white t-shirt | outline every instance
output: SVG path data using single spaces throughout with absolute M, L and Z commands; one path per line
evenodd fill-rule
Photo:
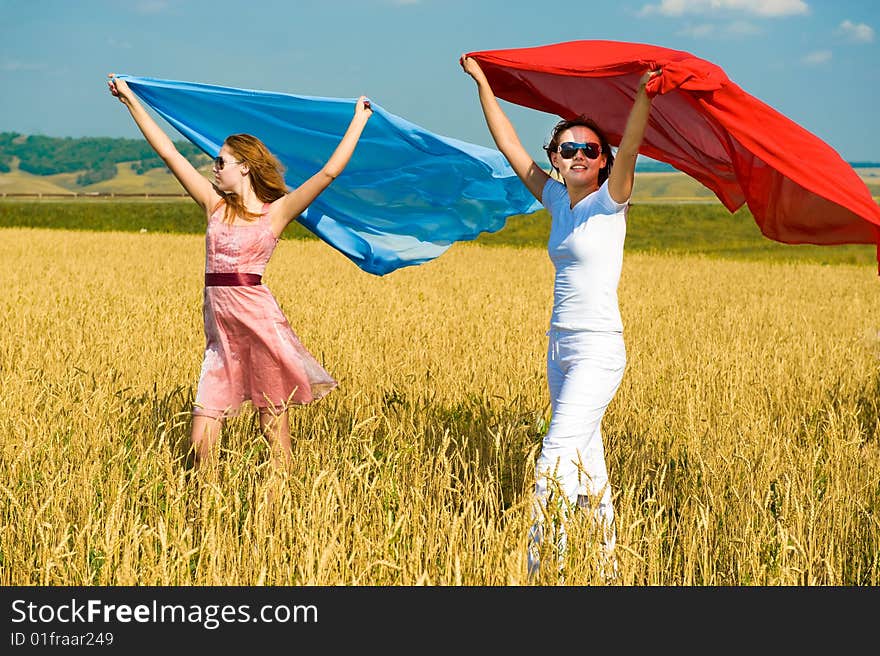
M 628 202 L 618 204 L 609 196 L 607 179 L 599 188 L 571 208 L 569 196 L 565 185 L 551 178 L 546 183 L 542 193 L 542 202 L 552 216 L 548 252 L 556 270 L 551 328 L 569 331 L 599 331 L 622 332 L 623 326 L 618 303 L 617 290 L 622 268 Z

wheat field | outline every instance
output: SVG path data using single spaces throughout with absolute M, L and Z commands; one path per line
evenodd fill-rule
M 341 383 L 328 398 L 290 413 L 295 456 L 289 472 L 273 471 L 249 408 L 225 428 L 217 472 L 195 474 L 187 464 L 189 415 L 204 344 L 201 320 L 204 238 L 185 235 L 94 233 L 9 228 L 0 231 L 0 440 L 0 585 L 603 585 L 588 522 L 572 517 L 562 579 L 553 567 L 527 580 L 525 554 L 534 463 L 549 416 L 544 370 L 547 325 L 552 299 L 552 267 L 543 249 L 494 248 L 458 243 L 439 259 L 380 278 L 366 274 L 321 242 L 281 241 L 265 278 L 301 340 Z M 619 293 L 628 354 L 627 374 L 602 423 L 617 516 L 619 586 L 879 585 L 880 581 L 880 338 L 880 278 L 872 267 L 742 262 L 628 253 Z

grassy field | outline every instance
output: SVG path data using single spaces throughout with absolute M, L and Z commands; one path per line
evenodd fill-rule
M 0 436 L 0 585 L 334 585 L 526 585 L 525 548 L 533 464 L 549 416 L 543 354 L 552 293 L 552 268 L 542 246 L 458 244 L 437 260 L 380 277 L 369 276 L 318 240 L 282 240 L 265 278 L 302 340 L 341 383 L 325 400 L 292 413 L 295 459 L 288 476 L 271 472 L 251 413 L 245 412 L 226 427 L 217 477 L 194 478 L 186 466 L 187 425 L 202 353 L 201 292 L 204 241 L 200 235 L 7 227 L 0 231 Z M 627 585 L 879 585 L 880 581 L 880 297 L 875 263 L 826 265 L 787 261 L 777 254 L 749 262 L 650 249 L 627 254 L 620 291 L 628 355 L 628 370 L 603 424 L 617 516 L 620 583 Z M 597 584 L 596 549 L 585 524 L 574 518 L 566 558 L 567 585 Z M 634 206 L 630 235 L 649 222 Z M 557 585 L 556 572 L 545 570 L 535 584 Z
M 842 263 L 876 266 L 876 247 L 869 245 L 818 246 L 814 245 L 788 245 L 772 241 L 763 236 L 746 208 L 732 214 L 718 203 L 698 204 L 676 203 L 636 203 L 630 209 L 625 249 L 630 252 L 681 254 L 702 254 L 713 257 L 767 261 L 801 261 L 825 264 Z M 60 228 L 73 230 L 204 234 L 204 219 L 200 209 L 190 199 L 163 199 L 120 200 L 103 198 L 92 200 L 0 200 L 0 227 Z M 475 241 L 488 246 L 544 247 L 549 233 L 549 216 L 544 209 L 530 215 L 510 217 L 502 230 L 496 233 L 484 233 Z M 285 239 L 317 239 L 308 229 L 294 223 L 285 232 Z

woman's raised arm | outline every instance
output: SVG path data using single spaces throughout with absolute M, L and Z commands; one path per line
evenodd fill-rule
M 543 190 L 549 176 L 545 171 L 538 166 L 523 146 L 512 124 L 500 106 L 488 81 L 478 62 L 466 56 L 461 56 L 460 63 L 464 71 L 472 77 L 477 84 L 481 106 L 490 132 L 498 148 L 508 161 L 516 174 L 538 201 L 542 200 Z
M 295 189 L 276 201 L 272 213 L 273 229 L 276 235 L 280 235 L 289 223 L 303 212 L 342 172 L 350 160 L 367 122 L 372 114 L 370 104 L 365 96 L 360 96 L 356 102 L 354 115 L 345 133 L 334 151 L 322 169 Z
M 608 191 L 613 200 L 619 203 L 627 202 L 630 198 L 633 191 L 635 166 L 640 146 L 646 129 L 652 102 L 645 89 L 647 82 L 653 77 L 660 74 L 659 70 L 645 72 L 640 79 L 636 97 L 627 120 L 621 140 L 608 181 Z
M 128 109 L 137 125 L 149 144 L 165 163 L 190 196 L 204 209 L 212 207 L 221 199 L 210 181 L 201 174 L 176 148 L 171 140 L 146 111 L 125 81 L 116 77 L 114 73 L 109 75 L 108 85 L 111 93 L 118 98 Z

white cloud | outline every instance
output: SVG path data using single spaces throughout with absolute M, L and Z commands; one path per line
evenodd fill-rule
M 142 14 L 155 14 L 165 12 L 169 7 L 169 2 L 166 0 L 139 0 L 135 6 L 135 12 Z
M 726 26 L 725 32 L 732 36 L 750 36 L 758 34 L 762 32 L 761 28 L 752 23 L 745 21 L 735 21 Z
M 837 29 L 836 33 L 843 36 L 852 41 L 863 43 L 868 43 L 873 42 L 875 33 L 872 27 L 863 23 L 854 23 L 849 20 L 844 20 Z
M 656 4 L 644 5 L 640 11 L 640 15 L 662 14 L 668 16 L 680 16 L 686 14 L 697 13 L 741 12 L 762 17 L 772 17 L 804 14 L 809 13 L 809 6 L 802 0 L 661 0 Z
M 10 59 L 5 58 L 0 61 L 0 71 L 9 72 L 20 72 L 37 71 L 46 69 L 46 65 L 38 63 L 28 62 L 20 60 Z
M 690 37 L 697 39 L 705 39 L 713 37 L 717 32 L 717 27 L 713 24 L 699 24 L 697 25 L 689 25 L 678 31 L 677 35 Z
M 832 52 L 829 50 L 821 50 L 819 51 L 815 51 L 804 56 L 801 61 L 805 64 L 813 66 L 822 65 L 830 62 L 832 58 Z
M 762 30 L 759 27 L 751 23 L 744 21 L 734 21 L 727 24 L 717 24 L 711 23 L 693 24 L 687 25 L 676 33 L 677 35 L 689 37 L 696 39 L 725 38 L 733 38 L 733 39 L 761 34 Z

